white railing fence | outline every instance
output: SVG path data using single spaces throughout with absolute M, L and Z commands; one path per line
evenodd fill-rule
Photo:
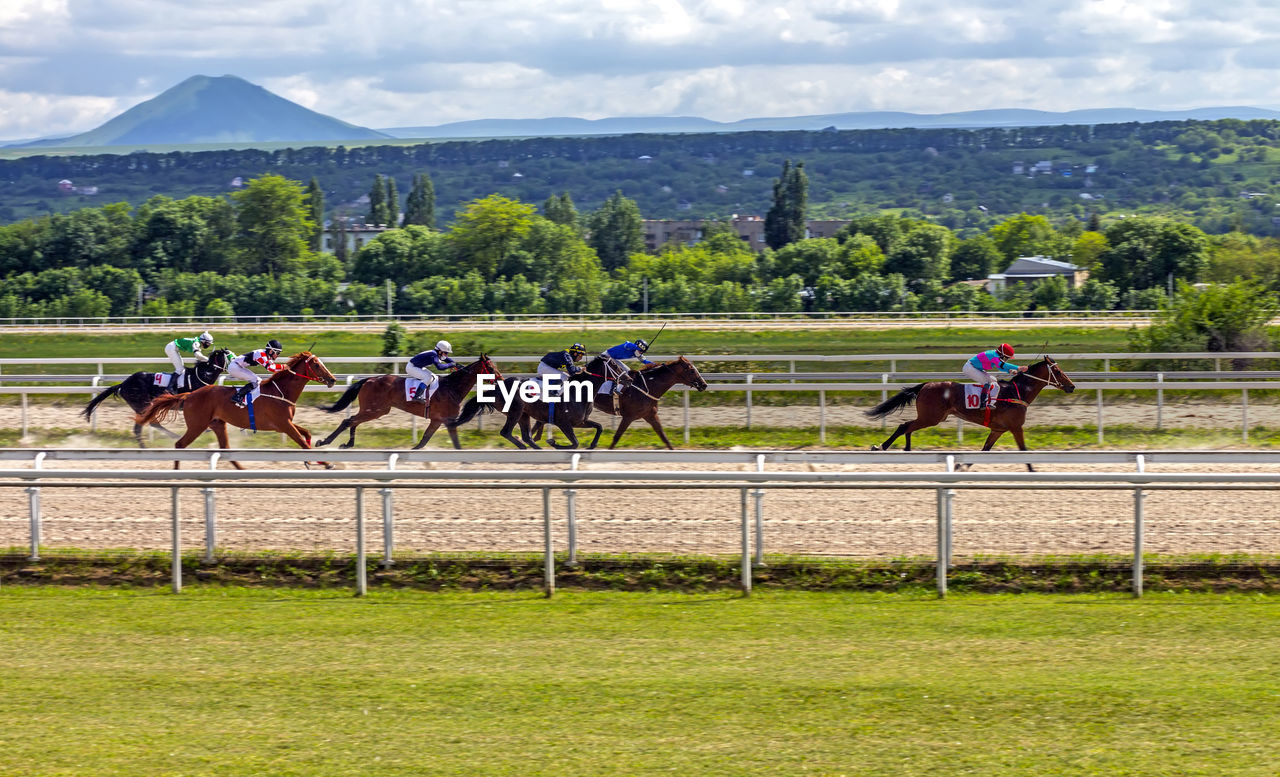
M 28 493 L 30 521 L 30 561 L 39 561 L 42 544 L 41 490 L 51 488 L 154 488 L 170 490 L 172 591 L 181 592 L 183 582 L 180 525 L 180 491 L 201 488 L 205 510 L 205 562 L 214 562 L 217 536 L 215 489 L 273 489 L 292 488 L 352 490 L 354 497 L 353 536 L 356 558 L 356 595 L 367 594 L 367 554 L 364 515 L 364 491 L 375 487 L 383 497 L 383 566 L 393 564 L 394 534 L 393 492 L 402 489 L 524 490 L 541 493 L 543 533 L 544 587 L 548 596 L 554 593 L 557 547 L 551 512 L 551 491 L 559 491 L 566 499 L 567 546 L 562 546 L 569 564 L 577 561 L 577 530 L 573 496 L 580 490 L 738 491 L 741 582 L 743 593 L 751 592 L 754 566 L 764 563 L 765 531 L 763 500 L 766 490 L 934 490 L 936 497 L 936 585 L 939 596 L 946 596 L 953 541 L 953 500 L 958 490 L 1115 491 L 1132 493 L 1132 591 L 1142 596 L 1145 491 L 1274 491 L 1280 484 L 1280 472 L 1149 472 L 1147 463 L 1280 464 L 1280 452 L 1203 452 L 1013 453 L 960 455 L 776 452 L 591 452 L 543 451 L 536 463 L 568 464 L 565 469 L 404 470 L 400 466 L 422 460 L 486 463 L 517 461 L 502 452 L 455 452 L 446 457 L 388 451 L 335 451 L 325 457 L 341 463 L 381 463 L 383 469 L 351 471 L 218 471 L 219 461 L 305 461 L 306 452 L 221 451 L 21 450 L 0 450 L 0 462 L 29 462 L 29 467 L 0 467 L 0 488 L 22 488 Z M 1106 462 L 1132 464 L 1133 471 L 1083 472 L 960 472 L 958 465 L 980 461 L 984 463 Z M 849 471 L 827 472 L 766 470 L 769 463 L 837 462 L 875 465 L 890 461 L 940 464 L 941 472 Z M 45 462 L 96 460 L 127 461 L 192 460 L 206 466 L 197 470 L 85 469 L 45 469 Z M 609 469 L 581 470 L 585 455 L 592 461 L 635 465 L 646 461 L 744 463 L 755 461 L 755 471 Z

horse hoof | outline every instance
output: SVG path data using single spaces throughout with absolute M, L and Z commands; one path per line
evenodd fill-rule
M 874 444 L 870 446 L 870 450 L 873 451 L 880 451 L 882 450 L 880 446 L 876 444 Z
M 331 462 L 318 462 L 323 465 L 324 469 L 329 470 L 337 469 L 337 465 Z
M 345 449 L 349 449 L 353 447 L 353 443 L 344 443 L 346 444 L 341 444 L 340 443 L 339 448 L 345 450 Z

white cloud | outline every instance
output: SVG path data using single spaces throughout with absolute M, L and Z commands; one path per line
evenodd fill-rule
M 82 131 L 194 74 L 236 74 L 319 111 L 368 126 L 403 126 L 490 117 L 649 115 L 677 112 L 719 119 L 876 109 L 934 112 L 997 107 L 1074 108 L 1116 106 L 1160 108 L 1235 103 L 1280 104 L 1280 87 L 1270 75 L 1280 58 L 1280 19 L 1263 0 L 1042 0 L 1017 6 L 1004 0 L 781 0 L 764 6 L 740 0 L 499 0 L 267 0 L 191 3 L 187 0 L 3 0 L 0 4 L 0 86 L 10 98 L 0 110 L 0 138 Z

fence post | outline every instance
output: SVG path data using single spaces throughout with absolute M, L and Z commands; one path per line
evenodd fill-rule
M 25 392 L 21 394 L 21 438 L 25 440 L 28 436 L 28 396 Z
M 947 594 L 947 575 L 945 518 L 943 503 L 943 488 L 936 488 L 936 590 L 939 598 L 945 598 Z
M 544 597 L 551 598 L 555 592 L 555 566 L 553 550 L 550 501 L 550 487 L 542 487 L 544 544 Z
M 356 586 L 355 597 L 364 597 L 367 593 L 366 551 L 365 544 L 364 513 L 364 488 L 355 488 L 356 554 Z
M 567 565 L 573 566 L 577 564 L 576 504 L 576 489 L 571 488 L 565 490 L 568 539 L 568 556 Z M 581 457 L 580 452 L 571 455 L 570 466 L 571 471 L 578 471 Z
M 1157 409 L 1156 430 L 1162 430 L 1163 402 L 1163 388 L 1157 388 Z M 1165 375 L 1161 372 L 1157 374 L 1157 384 L 1163 384 Z
M 1097 441 L 1099 445 L 1103 444 L 1104 438 L 1103 413 L 1103 402 L 1102 389 L 1096 389 L 1097 436 Z
M 91 433 L 96 434 L 97 429 L 98 413 L 93 413 L 90 418 Z M 91 387 L 96 388 L 100 385 L 101 375 L 97 375 L 92 378 L 91 383 Z
M 752 423 L 752 392 L 749 388 L 753 381 L 753 373 L 747 373 L 745 381 L 748 387 L 746 391 L 746 428 L 750 430 Z
M 210 486 L 202 489 L 205 507 L 205 552 L 204 563 L 213 564 L 215 560 L 216 534 L 216 514 L 215 489 Z M 210 454 L 209 469 L 214 472 L 221 455 L 218 451 Z
M 826 444 L 826 394 L 825 390 L 819 390 L 819 435 L 820 443 Z
M 1132 585 L 1133 595 L 1139 599 L 1143 594 L 1143 554 L 1144 532 L 1144 491 L 1140 488 L 1136 488 L 1133 493 L 1134 503 L 1134 539 Z M 1145 471 L 1145 460 L 1143 454 L 1138 454 L 1136 458 L 1137 472 L 1141 473 Z
M 755 535 L 756 539 L 755 556 L 755 566 L 765 566 L 764 555 L 764 540 L 763 507 L 762 502 L 764 495 L 764 491 L 757 487 L 753 492 L 755 519 Z M 763 473 L 765 469 L 765 458 L 764 454 L 757 454 L 756 459 L 756 466 L 757 472 Z
M 1248 440 L 1248 388 L 1242 390 L 1242 439 L 1247 442 Z
M 171 516 L 172 550 L 171 568 L 172 580 L 172 592 L 176 594 L 181 593 L 182 587 L 181 545 L 180 538 L 179 513 L 179 488 L 173 487 L 171 491 Z
M 958 415 L 956 416 L 957 432 L 957 441 L 959 445 L 963 445 L 964 439 L 963 419 Z
M 888 397 L 887 389 L 881 391 L 881 403 L 887 401 Z M 889 378 L 889 374 L 882 374 L 882 384 L 887 385 Z M 881 420 L 882 424 L 882 431 L 887 429 L 887 420 L 883 416 Z
M 955 495 L 955 489 L 947 489 L 944 493 L 945 558 L 945 568 L 949 570 L 952 563 L 953 537 L 952 502 Z M 945 457 L 946 471 L 950 473 L 955 473 L 955 458 L 952 454 Z
M 41 514 L 40 489 L 37 485 L 26 489 L 29 496 L 30 546 L 29 560 L 35 562 L 40 560 L 39 549 L 41 542 Z M 33 470 L 41 470 L 46 453 L 42 451 L 36 454 L 33 463 Z
M 689 398 L 690 390 L 686 387 L 683 391 L 683 437 L 686 444 L 690 443 L 690 422 L 689 417 L 690 413 Z
M 383 487 L 380 492 L 382 497 L 383 517 L 384 555 L 382 565 L 384 569 L 389 569 L 393 563 L 394 539 L 392 489 Z M 398 458 L 398 453 L 391 453 L 388 457 L 386 470 L 391 471 L 395 469 Z
M 752 585 L 752 572 L 750 548 L 750 537 L 748 511 L 747 487 L 739 488 L 740 492 L 741 536 L 741 588 L 744 596 L 750 596 Z

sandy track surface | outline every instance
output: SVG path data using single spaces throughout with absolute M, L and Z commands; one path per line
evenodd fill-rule
M 955 504 L 954 550 L 958 557 L 986 554 L 1042 555 L 1128 552 L 1132 536 L 1132 495 L 1127 492 L 959 492 Z M 766 552 L 874 558 L 932 555 L 934 547 L 935 492 L 898 490 L 830 492 L 773 490 L 764 495 Z M 580 552 L 735 554 L 739 547 L 739 492 L 660 491 L 619 492 L 582 490 L 576 496 Z M 397 490 L 394 495 L 395 545 L 399 552 L 513 552 L 542 549 L 541 497 L 538 491 L 446 490 Z M 218 547 L 238 551 L 289 550 L 350 552 L 354 546 L 354 496 L 351 491 L 285 488 L 217 492 Z M 1275 491 L 1241 492 L 1151 492 L 1146 498 L 1146 550 L 1152 553 L 1280 553 L 1280 498 Z M 162 489 L 45 489 L 42 494 L 44 545 L 53 548 L 164 550 L 169 547 L 169 493 Z M 27 496 L 19 489 L 0 491 L 0 547 L 25 547 L 29 541 Z M 181 500 L 183 545 L 191 549 L 204 543 L 203 500 L 198 491 L 187 490 Z M 365 498 L 369 548 L 376 554 L 382 546 L 382 509 L 380 493 L 370 488 Z M 564 493 L 557 488 L 552 501 L 557 545 L 564 550 L 567 533 Z M 1277 467 L 1249 466 L 1165 465 L 1148 471 L 1267 471 Z M 1060 465 L 1058 471 L 1105 471 L 1116 467 Z M 820 470 L 844 469 L 838 465 L 813 465 Z
M 1239 428 L 1243 416 L 1240 402 L 1166 403 L 1161 420 L 1165 428 Z M 1037 426 L 1078 425 L 1094 426 L 1097 412 L 1090 397 L 1083 401 L 1037 405 L 1028 412 L 1028 430 Z M 815 405 L 753 406 L 751 414 L 752 425 L 787 427 L 819 426 L 820 409 Z M 90 429 L 90 425 L 77 414 L 84 404 L 43 404 L 28 406 L 28 428 Z M 1152 403 L 1123 403 L 1104 406 L 1104 425 L 1119 424 L 1156 428 L 1158 408 Z M 746 421 L 745 405 L 690 408 L 690 426 L 743 426 Z M 826 407 L 825 422 L 831 426 L 881 427 L 881 421 L 868 419 L 863 413 L 872 401 L 864 405 L 833 405 Z M 96 414 L 99 429 L 129 432 L 132 428 L 132 413 L 126 405 L 113 399 L 100 406 Z M 316 408 L 299 407 L 298 423 L 321 438 L 339 426 L 345 414 L 330 414 Z M 1280 405 L 1254 402 L 1247 407 L 1250 426 L 1280 426 Z M 660 414 L 665 428 L 679 431 L 683 425 L 683 411 L 677 396 L 663 404 Z M 398 410 L 360 427 L 411 429 L 412 417 Z M 21 429 L 21 407 L 0 406 L 0 428 Z M 484 429 L 500 429 L 502 416 L 490 413 L 483 418 Z M 915 416 L 912 411 L 892 416 L 887 423 L 894 424 Z M 610 430 L 617 418 L 592 414 Z M 984 434 L 981 427 L 967 424 L 966 433 L 977 435 Z M 447 436 L 443 434 L 431 444 L 447 445 Z M 156 432 L 153 439 L 160 445 L 167 438 Z M 180 432 L 183 427 L 180 420 L 169 426 Z M 954 429 L 953 418 L 943 424 Z M 425 422 L 419 420 L 419 430 L 425 429 Z

